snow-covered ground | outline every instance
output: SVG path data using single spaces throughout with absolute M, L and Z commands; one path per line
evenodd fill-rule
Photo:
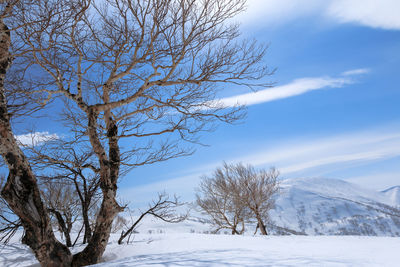
M 400 217 L 399 186 L 380 192 L 368 190 L 347 182 L 333 179 L 297 179 L 284 181 L 281 185 L 282 189 L 275 208 L 269 215 L 277 228 L 268 230 L 275 235 L 264 237 L 259 235 L 253 236 L 255 224 L 248 224 L 244 236 L 225 235 L 230 231 L 223 231 L 218 235 L 208 234 L 213 227 L 207 222 L 207 217 L 193 210 L 189 219 L 177 224 L 169 224 L 147 216 L 136 229 L 139 233 L 133 235 L 130 244 L 118 245 L 119 233 L 112 235 L 104 257 L 105 262 L 97 265 L 101 267 L 112 266 L 118 267 L 135 266 L 308 266 L 400 266 Z M 39 266 L 30 250 L 19 242 L 17 235 L 8 246 L 0 246 L 0 267 Z M 276 236 L 283 229 L 289 229 L 308 236 Z M 82 249 L 81 245 L 73 249 L 74 253 Z M 359 235 L 379 235 L 377 236 L 352 236 L 348 234 Z
M 99 267 L 156 266 L 358 266 L 399 266 L 400 260 L 399 250 L 400 246 L 400 239 L 391 237 L 319 236 L 239 236 L 186 233 L 182 234 L 174 233 L 165 233 L 161 234 L 139 234 L 135 235 L 131 244 L 127 245 L 118 245 L 116 241 L 117 235 L 113 236 L 104 256 L 105 263 L 95 265 Z M 16 267 L 23 266 L 39 266 L 31 253 L 25 246 L 15 243 L 0 249 L 0 266 Z

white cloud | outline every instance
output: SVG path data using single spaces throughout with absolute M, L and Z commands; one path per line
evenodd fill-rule
M 372 131 L 341 135 L 325 138 L 306 140 L 286 141 L 292 145 L 282 145 L 275 148 L 251 155 L 240 160 L 259 166 L 268 165 L 275 165 L 282 171 L 280 172 L 287 174 L 299 172 L 304 172 L 317 167 L 325 167 L 326 170 L 334 169 L 328 166 L 336 163 L 336 169 L 339 164 L 343 167 L 363 163 L 382 160 L 395 157 L 400 155 L 400 134 L 397 128 L 394 130 L 381 129 Z
M 253 25 L 251 26 L 259 25 L 264 26 L 265 24 L 272 25 L 290 21 L 294 19 L 316 13 L 316 11 L 320 9 L 324 6 L 324 2 L 319 0 L 282 0 L 278 1 L 274 0 L 248 0 L 247 5 L 247 9 L 242 15 L 237 18 L 242 23 L 246 25 Z
M 371 70 L 367 68 L 359 68 L 361 69 L 356 69 L 343 72 L 342 75 L 345 76 L 349 76 L 365 74 L 369 73 Z
M 59 139 L 59 136 L 56 134 L 51 134 L 48 132 L 33 132 L 35 133 L 31 133 L 20 135 L 16 135 L 15 137 L 19 143 L 25 146 L 39 145 L 44 142 L 56 139 Z
M 336 78 L 326 77 L 317 77 L 313 78 L 307 78 L 297 79 L 292 82 L 288 84 L 258 91 L 224 98 L 217 100 L 225 106 L 234 106 L 238 104 L 243 105 L 253 105 L 268 102 L 299 95 L 312 91 L 328 88 L 337 88 L 354 83 L 351 79 L 343 77 Z
M 400 1 L 396 0 L 333 0 L 329 5 L 326 14 L 331 17 L 342 23 L 347 23 L 349 22 L 371 27 L 378 28 L 396 30 L 400 30 Z
M 337 23 L 354 23 L 365 26 L 377 28 L 396 30 L 400 30 L 400 1 L 396 0 L 301 0 L 248 0 L 248 10 L 237 19 L 246 25 L 250 25 L 253 27 L 259 25 L 263 26 L 268 25 L 268 26 L 282 23 L 286 23 L 296 19 L 307 17 L 325 17 Z

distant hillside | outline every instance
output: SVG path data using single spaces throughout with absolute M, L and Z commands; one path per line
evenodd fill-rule
M 382 236 L 400 236 L 400 214 L 399 187 L 393 187 L 381 192 L 370 190 L 342 180 L 317 178 L 291 179 L 282 182 L 280 194 L 277 199 L 275 209 L 270 212 L 271 221 L 268 225 L 269 233 L 276 235 L 359 235 Z M 211 227 L 205 215 L 193 211 L 191 217 L 184 222 L 177 224 L 169 224 L 150 217 L 145 218 L 137 230 L 141 233 L 210 233 Z M 254 234 L 255 225 L 247 225 L 247 235 Z M 222 234 L 229 234 L 228 230 L 221 230 Z
M 313 178 L 311 179 L 301 179 L 285 180 L 282 184 L 281 195 L 277 198 L 276 207 L 270 214 L 273 222 L 270 227 L 275 234 L 294 233 L 312 235 L 357 235 L 390 236 L 400 236 L 400 196 L 399 191 L 400 187 L 394 187 L 381 192 L 372 191 L 351 183 L 340 180 L 332 179 Z

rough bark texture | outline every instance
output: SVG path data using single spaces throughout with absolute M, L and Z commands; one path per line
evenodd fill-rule
M 111 231 L 113 221 L 117 214 L 123 210 L 116 201 L 117 185 L 117 180 L 119 175 L 120 159 L 120 153 L 117 136 L 118 132 L 118 128 L 111 118 L 107 121 L 107 127 L 108 131 L 107 135 L 109 147 L 108 157 L 99 139 L 97 131 L 97 120 L 98 114 L 93 110 L 89 110 L 88 115 L 88 132 L 91 144 L 95 152 L 99 159 L 100 167 L 100 185 L 103 195 L 103 201 L 96 221 L 96 225 L 91 237 L 86 248 L 81 252 L 75 255 L 74 254 L 72 266 L 80 266 L 97 263 L 99 262 L 105 250 Z
M 40 193 L 35 176 L 32 171 L 28 162 L 18 145 L 11 128 L 10 119 L 7 108 L 7 103 L 5 95 L 4 81 L 7 70 L 11 62 L 11 57 L 9 51 L 11 41 L 10 36 L 10 32 L 1 18 L 0 23 L 0 138 L 0 152 L 8 166 L 9 172 L 7 181 L 1 193 L 3 197 L 8 203 L 13 211 L 18 215 L 26 232 L 24 239 L 27 245 L 32 249 L 42 266 L 69 266 L 71 262 L 72 257 L 67 247 L 56 240 L 52 229 L 47 211 L 40 197 Z

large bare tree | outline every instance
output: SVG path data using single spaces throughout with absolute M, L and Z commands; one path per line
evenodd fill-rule
M 29 238 L 28 245 L 32 248 L 41 264 L 47 266 L 80 266 L 99 262 L 108 242 L 113 219 L 123 208 L 116 202 L 117 184 L 122 166 L 135 167 L 191 154 L 192 146 L 181 142 L 197 143 L 200 132 L 212 129 L 216 121 L 233 122 L 243 115 L 240 108 L 227 109 L 215 100 L 222 85 L 226 83 L 249 86 L 267 86 L 255 82 L 269 73 L 263 62 L 266 47 L 253 41 L 239 40 L 239 27 L 229 21 L 244 9 L 245 0 L 165 0 L 106 0 L 102 1 L 80 0 L 65 1 L 59 0 L 30 1 L 7 1 L 3 6 L 0 27 L 1 46 L 0 50 L 0 130 L 1 136 L 0 151 L 8 165 L 10 173 L 2 194 L 13 210 L 20 218 Z M 50 223 L 48 213 L 41 200 L 35 176 L 12 133 L 4 88 L 4 78 L 13 56 L 15 65 L 22 65 L 24 82 L 31 88 L 30 95 L 44 96 L 43 105 L 57 98 L 66 105 L 63 114 L 76 138 L 90 143 L 98 161 L 102 202 L 92 235 L 85 249 L 72 257 L 68 249 L 55 239 Z M 11 47 L 10 31 L 4 22 L 7 18 L 15 41 Z

